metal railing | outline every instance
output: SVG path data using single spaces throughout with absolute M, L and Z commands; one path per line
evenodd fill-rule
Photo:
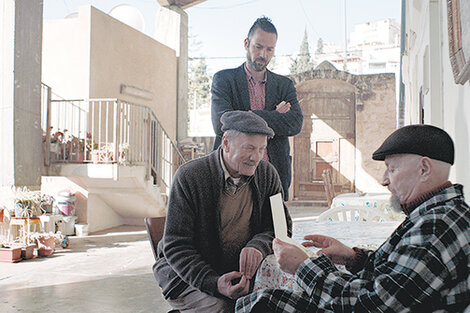
M 116 163 L 124 165 L 143 165 L 147 167 L 147 179 L 153 178 L 154 184 L 171 186 L 174 174 L 184 160 L 176 145 L 170 138 L 161 125 L 153 111 L 148 107 L 123 101 L 118 99 L 58 100 L 51 100 L 51 88 L 43 84 L 42 124 L 45 153 L 45 165 L 48 166 L 52 163 Z

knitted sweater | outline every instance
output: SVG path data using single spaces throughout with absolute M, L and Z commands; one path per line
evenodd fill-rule
M 190 285 L 212 296 L 222 297 L 217 290 L 217 281 L 220 276 L 231 271 L 238 271 L 240 268 L 231 268 L 223 262 L 220 234 L 220 218 L 219 203 L 224 186 L 224 175 L 219 159 L 219 149 L 206 156 L 189 162 L 181 166 L 176 173 L 170 194 L 164 235 L 158 246 L 158 259 L 152 269 L 165 297 L 174 299 Z M 267 162 L 261 161 L 249 184 L 252 190 L 253 210 L 250 222 L 250 238 L 244 247 L 252 247 L 257 249 L 265 256 L 272 253 L 273 225 L 269 197 L 282 191 L 279 177 L 273 166 Z M 286 206 L 285 210 L 289 232 L 291 232 L 292 223 Z

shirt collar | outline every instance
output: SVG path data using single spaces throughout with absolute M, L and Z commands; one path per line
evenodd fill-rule
M 247 77 L 247 80 L 252 80 L 256 82 L 255 78 L 252 76 L 247 67 L 247 63 L 245 61 L 244 65 L 244 69 Z M 265 84 L 267 80 L 267 69 L 264 74 L 264 76 L 263 80 L 261 80 L 258 82 Z
M 416 199 L 408 203 L 404 204 L 401 205 L 402 210 L 408 217 L 411 213 L 411 212 L 423 203 L 440 193 L 444 190 L 452 186 L 452 182 L 448 181 L 447 182 L 443 184 L 435 189 L 428 192 L 420 196 Z

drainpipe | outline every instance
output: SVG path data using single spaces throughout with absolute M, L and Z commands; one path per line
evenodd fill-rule
M 405 102 L 404 104 L 405 98 L 405 86 L 403 82 L 403 71 L 402 67 L 403 63 L 403 57 L 405 50 L 406 23 L 406 0 L 401 0 L 401 23 L 400 46 L 400 67 L 399 98 L 398 109 L 397 128 L 404 126 Z

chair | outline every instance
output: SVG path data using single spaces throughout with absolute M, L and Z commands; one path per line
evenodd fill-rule
M 335 193 L 334 186 L 332 182 L 331 172 L 330 169 L 326 169 L 322 171 L 322 176 L 324 184 L 325 191 L 328 203 L 328 207 L 331 207 L 332 202 L 334 197 L 335 197 Z
M 157 249 L 158 243 L 161 239 L 163 237 L 165 224 L 166 216 L 162 216 L 164 217 L 148 217 L 144 218 L 144 220 L 149 239 L 152 249 L 152 250 L 155 260 L 157 260 Z
M 384 214 L 375 209 L 368 208 L 359 206 L 350 206 L 346 207 L 337 207 L 331 208 L 319 215 L 318 221 L 385 221 L 390 219 Z
M 149 238 L 155 260 L 157 260 L 157 248 L 159 241 L 163 238 L 166 216 L 161 217 L 148 217 L 144 218 L 144 221 Z M 167 313 L 178 313 L 181 311 L 176 310 L 172 310 Z

